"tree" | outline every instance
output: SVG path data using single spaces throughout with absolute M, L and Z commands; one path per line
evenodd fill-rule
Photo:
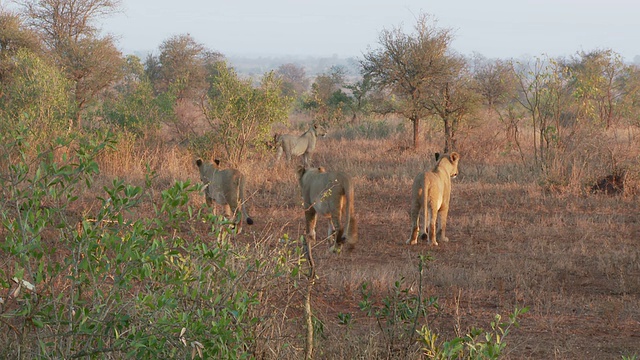
M 19 0 L 28 18 L 27 23 L 37 32 L 41 35 L 47 49 L 53 56 L 59 67 L 65 72 L 68 79 L 72 81 L 75 88 L 73 92 L 78 110 L 76 119 L 77 125 L 81 127 L 81 120 L 83 111 L 95 96 L 120 77 L 122 57 L 113 42 L 113 38 L 109 36 L 100 37 L 97 28 L 93 25 L 94 21 L 100 17 L 117 12 L 119 5 L 119 0 Z
M 41 45 L 35 33 L 24 27 L 20 17 L 16 14 L 5 12 L 0 10 L 0 83 L 4 83 L 8 81 L 12 71 L 12 58 L 20 49 L 26 49 L 37 54 L 41 52 Z
M 523 117 L 523 109 L 517 101 L 517 79 L 510 63 L 501 59 L 490 60 L 476 53 L 473 59 L 473 75 L 475 82 L 475 90 L 481 97 L 484 103 L 489 109 L 497 114 L 500 120 L 504 124 L 506 131 L 507 139 L 511 142 L 515 143 L 523 157 L 523 155 L 519 140 L 519 123 Z
M 68 97 L 69 84 L 66 78 L 60 73 L 56 67 L 48 63 L 27 49 L 20 49 L 11 57 L 12 63 L 11 81 L 0 82 L 0 129 L 1 133 L 7 133 L 18 128 L 23 127 L 28 130 L 29 139 L 34 141 L 33 146 L 44 140 L 51 139 L 57 133 L 66 127 L 66 122 L 70 105 Z
M 149 71 L 149 76 L 152 81 L 157 92 L 160 93 L 168 91 L 173 86 L 177 86 L 177 95 L 178 100 L 199 99 L 206 90 L 207 82 L 207 60 L 215 57 L 214 53 L 207 50 L 204 45 L 197 42 L 188 34 L 182 34 L 173 36 L 163 42 L 159 47 L 160 55 L 156 58 L 151 57 L 147 61 L 147 68 Z M 217 57 L 221 58 L 220 53 Z
M 625 93 L 622 80 L 626 67 L 620 55 L 610 50 L 598 50 L 590 52 L 580 52 L 569 62 L 568 66 L 571 73 L 574 96 L 579 99 L 580 107 L 580 115 L 604 125 L 608 129 L 621 115 L 621 104 Z
M 346 95 L 342 89 L 345 83 L 345 69 L 340 66 L 332 66 L 327 73 L 318 75 L 311 87 L 311 92 L 309 96 L 305 101 L 304 108 L 312 111 L 317 120 L 324 123 L 335 121 L 341 121 L 344 115 L 343 109 L 350 106 L 351 99 Z
M 468 116 L 474 112 L 480 99 L 478 95 L 475 91 L 475 86 L 472 76 L 468 73 L 463 59 L 458 57 L 450 56 L 448 63 L 449 74 L 441 78 L 441 82 L 434 82 L 433 87 L 425 91 L 431 94 L 428 101 L 424 104 L 426 108 L 442 120 L 445 138 L 445 142 L 443 151 L 446 153 L 456 150 L 456 135 L 460 125 Z
M 513 65 L 514 73 L 518 81 L 518 101 L 526 110 L 529 114 L 532 122 L 533 130 L 534 159 L 536 167 L 546 170 L 552 159 L 552 146 L 558 146 L 561 142 L 563 135 L 560 122 L 562 113 L 568 107 L 569 97 L 565 67 L 554 59 L 544 59 L 536 58 L 534 62 L 517 63 Z
M 156 94 L 162 104 L 164 109 L 173 111 L 173 116 L 163 116 L 163 121 L 174 128 L 174 133 L 180 137 L 179 141 L 185 141 L 194 130 L 193 126 L 194 120 L 202 117 L 200 104 L 206 100 L 206 95 L 211 79 L 218 76 L 218 69 L 217 64 L 223 60 L 223 54 L 209 50 L 203 45 L 197 42 L 188 34 L 171 36 L 161 44 L 159 48 L 160 52 L 159 56 L 149 55 L 145 63 L 145 74 L 152 84 Z
M 479 54 L 474 54 L 473 61 L 473 75 L 475 82 L 477 92 L 481 95 L 486 106 L 495 111 L 507 104 L 516 92 L 516 80 L 509 62 L 500 59 L 490 60 Z
M 625 71 L 621 77 L 620 81 L 624 90 L 624 96 L 622 106 L 622 113 L 628 119 L 631 124 L 635 124 L 636 126 L 640 126 L 640 66 L 636 65 L 631 65 L 626 67 Z
M 282 84 L 283 94 L 290 97 L 296 97 L 306 92 L 309 86 L 309 80 L 306 76 L 304 68 L 292 63 L 287 63 L 282 65 L 275 71 Z
M 423 14 L 419 17 L 412 34 L 406 34 L 399 28 L 382 31 L 379 36 L 379 48 L 372 50 L 365 54 L 361 63 L 363 74 L 371 77 L 378 86 L 391 92 L 397 99 L 393 110 L 413 122 L 413 142 L 414 148 L 418 148 L 420 144 L 419 137 L 419 126 L 422 119 L 434 113 L 435 107 L 432 97 L 434 93 L 439 93 L 446 97 L 446 85 L 453 75 L 451 66 L 458 62 L 449 52 L 452 36 L 449 29 L 442 29 L 430 24 L 429 17 Z
M 254 88 L 249 80 L 240 79 L 235 71 L 227 67 L 226 63 L 220 61 L 217 65 L 217 77 L 211 78 L 212 82 L 205 101 L 202 105 L 203 112 L 209 123 L 210 133 L 217 143 L 223 144 L 228 160 L 233 164 L 237 166 L 246 158 L 246 154 L 251 147 L 261 147 L 270 137 L 271 125 L 286 119 L 290 103 L 290 99 L 282 95 L 279 81 L 273 72 L 265 73 L 258 88 Z
M 34 27 L 39 28 L 44 36 L 43 39 L 49 48 L 54 49 L 59 48 L 69 42 L 77 42 L 89 35 L 93 35 L 97 34 L 98 29 L 93 25 L 94 21 L 100 17 L 112 14 L 118 11 L 120 4 L 120 0 L 19 0 L 18 3 L 21 4 L 29 18 L 29 23 Z
M 102 114 L 106 121 L 128 130 L 139 136 L 146 136 L 153 135 L 158 126 L 162 122 L 170 121 L 173 117 L 173 104 L 167 106 L 164 101 L 164 96 L 155 96 L 152 85 L 145 75 L 141 61 L 137 56 L 129 55 L 126 59 L 123 70 L 124 75 L 122 81 L 118 83 L 103 101 Z
M 100 93 L 121 78 L 123 74 L 124 62 L 120 52 L 115 46 L 112 39 L 108 37 L 102 38 L 87 37 L 74 44 L 69 44 L 64 56 L 67 58 L 62 61 L 72 66 L 72 68 L 67 68 L 72 80 L 75 84 L 75 101 L 79 111 L 77 119 L 79 126 L 81 119 L 82 111 L 86 108 L 89 103 L 97 98 Z
M 365 75 L 359 80 L 352 84 L 345 85 L 345 88 L 351 91 L 351 99 L 350 103 L 352 112 L 352 121 L 355 121 L 358 115 L 368 115 L 372 110 L 371 94 L 374 89 L 374 85 L 370 75 Z
M 146 78 L 144 72 L 144 66 L 141 61 L 140 57 L 133 55 L 126 55 L 123 66 L 123 85 L 131 85 L 136 84 L 140 82 Z

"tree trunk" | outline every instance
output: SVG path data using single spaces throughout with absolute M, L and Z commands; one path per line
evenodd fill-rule
M 447 154 L 451 152 L 454 148 L 451 122 L 448 117 L 443 118 L 444 126 L 445 140 L 444 153 Z
M 419 118 L 414 118 L 410 120 L 413 122 L 413 145 L 414 149 L 418 150 L 420 146 L 419 135 Z
M 305 237 L 304 244 L 305 250 L 309 267 L 309 271 L 307 289 L 305 296 L 304 310 L 306 322 L 306 330 L 307 330 L 305 342 L 305 360 L 309 360 L 313 359 L 314 338 L 313 319 L 313 315 L 311 305 L 311 293 L 315 280 L 315 268 L 311 251 L 311 246 Z
M 82 118 L 81 111 L 79 108 L 76 117 L 76 126 L 78 130 L 81 130 L 82 128 Z
M 305 307 L 304 305 L 306 323 L 307 331 L 305 345 L 305 360 L 309 360 L 313 359 L 314 336 L 313 321 L 313 316 L 311 306 L 311 292 L 314 282 L 313 278 L 308 278 L 307 290 L 305 296 Z

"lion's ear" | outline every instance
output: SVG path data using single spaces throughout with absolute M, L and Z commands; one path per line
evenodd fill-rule
M 313 124 L 314 129 L 318 129 L 318 125 L 317 124 Z
M 196 159 L 196 162 L 195 162 L 198 167 L 201 167 L 203 163 L 202 159 L 200 158 Z
M 440 153 L 438 152 L 435 153 L 435 157 L 436 163 L 440 158 Z
M 214 162 L 216 165 L 217 166 L 219 166 L 220 162 L 220 160 L 219 159 L 215 159 Z
M 453 152 L 452 154 L 451 152 L 450 158 L 452 162 L 454 162 L 458 161 L 460 156 L 459 155 L 457 152 Z
M 317 168 L 319 173 L 324 173 L 326 171 L 324 167 L 319 167 Z

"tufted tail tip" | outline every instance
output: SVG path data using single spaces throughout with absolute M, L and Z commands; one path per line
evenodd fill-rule
M 254 223 L 254 221 L 249 217 L 247 217 L 246 222 L 248 225 L 253 225 Z

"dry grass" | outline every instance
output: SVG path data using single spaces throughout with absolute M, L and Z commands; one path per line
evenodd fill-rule
M 403 244 L 410 232 L 408 209 L 411 182 L 417 172 L 431 168 L 434 162 L 433 152 L 441 147 L 435 135 L 418 151 L 409 149 L 410 134 L 401 132 L 376 140 L 336 136 L 320 139 L 313 163 L 331 169 L 346 171 L 355 178 L 357 215 L 360 223 L 360 242 L 354 251 L 337 256 L 327 253 L 329 245 L 326 241 L 314 245 L 318 277 L 313 298 L 317 318 L 324 324 L 323 338 L 319 339 L 317 356 L 321 358 L 375 358 L 386 356 L 380 349 L 381 334 L 369 318 L 358 309 L 361 283 L 370 282 L 374 293 L 384 295 L 400 277 L 416 291 L 418 254 L 430 253 L 435 259 L 426 272 L 424 296 L 439 296 L 441 309 L 430 323 L 445 339 L 464 333 L 474 326 L 487 328 L 494 315 L 511 313 L 515 307 L 529 306 L 531 310 L 521 321 L 522 326 L 508 335 L 507 359 L 571 359 L 580 358 L 619 359 L 624 355 L 640 354 L 640 215 L 637 191 L 639 138 L 635 129 L 620 129 L 572 141 L 555 159 L 547 176 L 534 173 L 523 164 L 521 154 L 505 140 L 498 124 L 488 123 L 470 130 L 459 142 L 460 176 L 454 182 L 448 234 L 452 241 L 433 248 L 423 243 L 413 247 Z M 240 168 L 247 175 L 250 213 L 256 222 L 237 242 L 262 242 L 277 246 L 283 233 L 295 239 L 303 235 L 304 225 L 295 170 L 296 162 L 272 165 L 272 155 L 254 158 Z M 192 155 L 177 148 L 146 148 L 125 142 L 119 150 L 100 159 L 104 181 L 114 177 L 123 177 L 138 184 L 143 180 L 146 164 L 159 173 L 153 188 L 159 192 L 177 180 L 198 181 Z M 612 170 L 612 160 L 629 170 L 629 182 L 624 194 L 613 196 L 589 194 L 589 185 Z M 354 319 L 350 327 L 338 324 L 338 313 L 352 313 Z M 530 142 L 523 137 L 524 159 L 531 160 Z M 202 198 L 193 198 L 193 204 L 202 205 Z M 323 230 L 327 222 L 321 220 L 318 227 Z M 299 356 L 301 352 L 291 351 L 291 357 Z

